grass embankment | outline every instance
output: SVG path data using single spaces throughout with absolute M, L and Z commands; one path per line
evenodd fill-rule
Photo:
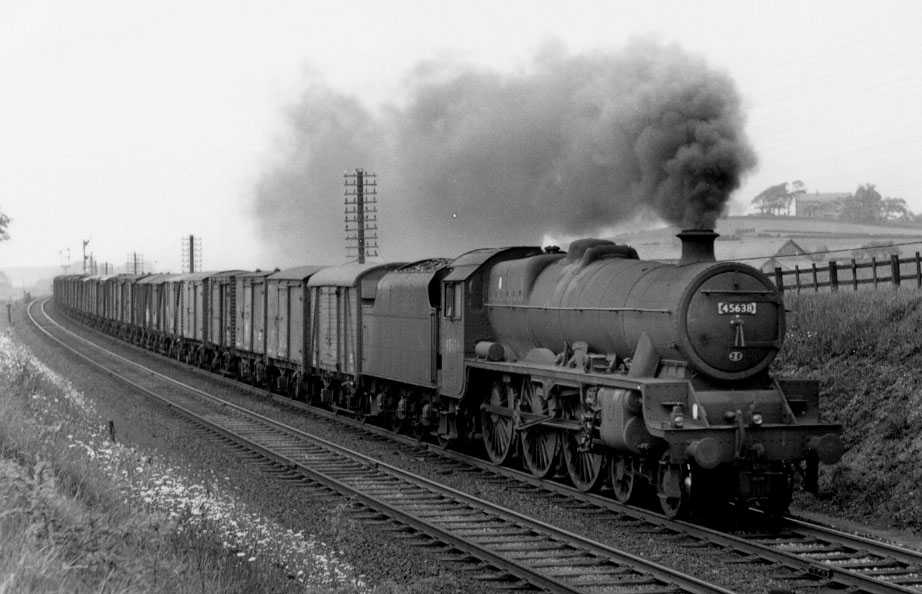
M 777 371 L 785 375 L 821 380 L 822 407 L 826 420 L 842 423 L 847 450 L 841 462 L 822 473 L 821 486 L 835 510 L 857 520 L 872 518 L 902 528 L 922 529 L 922 358 L 922 293 L 906 290 L 810 295 L 786 295 L 786 304 L 789 309 L 786 343 L 776 363 Z
M 362 589 L 361 582 L 343 572 L 341 564 L 318 544 L 268 521 L 214 492 L 209 484 L 191 482 L 169 465 L 123 445 L 106 443 L 104 425 L 90 401 L 11 340 L 8 334 L 0 332 L 0 594 L 8 592 L 239 592 L 329 591 L 352 592 Z

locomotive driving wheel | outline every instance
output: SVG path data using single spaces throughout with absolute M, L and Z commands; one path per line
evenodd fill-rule
M 638 467 L 636 458 L 629 454 L 627 455 L 613 455 L 609 463 L 610 481 L 612 486 L 614 498 L 621 503 L 626 504 L 637 501 L 641 480 L 638 474 Z
M 563 438 L 563 456 L 568 475 L 574 487 L 581 491 L 586 492 L 596 490 L 601 484 L 606 476 L 605 467 L 607 460 L 605 455 L 594 453 L 589 449 L 592 442 L 591 434 L 584 428 L 584 430 L 567 432 Z M 586 411 L 580 400 L 580 396 L 577 391 L 572 397 L 565 399 L 565 413 L 564 418 L 579 421 L 583 419 Z
M 539 424 L 522 430 L 521 434 L 522 456 L 528 470 L 535 476 L 539 478 L 545 478 L 551 475 L 556 469 L 562 441 L 562 436 L 560 431 L 543 426 Z M 521 403 L 523 411 L 537 415 L 551 417 L 547 402 L 536 391 L 529 380 L 525 380 L 523 387 Z
M 603 468 L 605 460 L 603 455 L 585 451 L 580 451 L 576 433 L 571 433 L 565 439 L 563 451 L 565 463 L 569 477 L 574 487 L 581 491 L 586 492 L 596 490 L 604 479 L 605 473 Z
M 514 451 L 515 437 L 514 419 L 511 415 L 515 404 L 515 392 L 511 385 L 498 380 L 493 383 L 488 404 L 492 407 L 505 409 L 509 411 L 509 416 L 491 412 L 485 410 L 481 412 L 482 437 L 485 449 L 490 459 L 494 464 L 501 465 L 507 463 Z

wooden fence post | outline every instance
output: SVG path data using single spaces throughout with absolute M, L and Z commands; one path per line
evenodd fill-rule
M 779 294 L 783 294 L 784 292 L 783 272 L 781 266 L 776 266 L 774 271 L 775 273 L 775 283 Z
M 892 283 L 894 287 L 898 289 L 901 284 L 901 274 L 899 258 L 898 254 L 891 254 L 890 262 L 891 266 L 891 273 Z
M 853 257 L 851 260 L 851 266 L 853 282 L 853 287 L 856 292 L 858 290 L 857 267 L 856 261 Z
M 797 294 L 801 293 L 800 292 L 801 287 L 800 278 L 800 272 L 799 265 L 795 265 L 794 269 L 795 271 L 795 283 Z
M 873 274 L 874 288 L 877 289 L 879 282 L 877 266 L 876 256 L 872 256 L 871 261 L 872 268 Z
M 815 292 L 818 292 L 819 289 L 816 262 L 811 263 L 812 270 L 812 274 L 814 289 Z
M 836 262 L 833 260 L 828 262 L 828 272 L 829 278 L 830 288 L 832 292 L 838 292 L 838 281 L 837 266 Z
M 919 252 L 916 252 L 916 288 L 922 288 L 922 258 L 919 258 Z

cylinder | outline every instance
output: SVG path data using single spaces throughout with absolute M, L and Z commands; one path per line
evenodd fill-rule
M 601 388 L 598 393 L 598 403 L 601 409 L 601 415 L 599 427 L 600 437 L 605 445 L 620 451 L 640 452 L 642 444 L 650 440 L 651 436 L 637 406 L 638 401 L 636 392 L 630 390 L 609 388 Z

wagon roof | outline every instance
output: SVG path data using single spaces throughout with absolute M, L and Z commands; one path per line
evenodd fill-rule
M 315 273 L 310 279 L 308 283 L 308 287 L 321 286 L 354 286 L 360 281 L 362 277 L 374 271 L 383 269 L 387 270 L 397 268 L 405 263 L 368 263 L 364 264 L 352 263 L 343 265 L 327 267 Z
M 465 280 L 491 259 L 501 254 L 518 252 L 524 257 L 537 254 L 542 251 L 537 247 L 521 246 L 519 247 L 495 248 L 484 248 L 476 249 L 461 255 L 451 262 L 452 271 L 445 277 L 444 281 L 448 282 Z
M 417 273 L 434 272 L 450 265 L 452 261 L 450 258 L 431 258 L 429 259 L 421 260 L 404 265 L 397 269 L 396 272 L 403 273 Z
M 116 275 L 118 280 L 123 280 L 128 281 L 141 279 L 150 275 L 146 274 L 140 274 L 123 273 Z
M 160 283 L 178 275 L 171 273 L 156 273 L 148 276 L 138 281 L 138 284 L 151 284 Z
M 210 278 L 220 278 L 234 276 L 243 276 L 249 274 L 249 271 L 241 269 L 230 269 L 226 270 L 205 272 L 203 274 Z M 197 272 L 192 274 L 198 274 Z M 192 280 L 198 280 L 197 278 Z
M 220 275 L 230 273 L 242 272 L 243 271 L 225 270 L 216 271 L 212 270 L 213 271 L 205 271 L 190 273 L 184 273 L 173 276 L 172 281 L 188 281 L 190 280 L 195 281 Z
M 281 270 L 275 272 L 268 277 L 271 279 L 276 280 L 303 280 L 312 276 L 327 266 L 309 265 L 305 265 Z
M 269 276 L 279 269 L 274 269 L 272 270 L 266 270 L 264 271 L 260 270 L 244 272 L 237 274 L 238 277 L 245 278 L 263 278 Z

